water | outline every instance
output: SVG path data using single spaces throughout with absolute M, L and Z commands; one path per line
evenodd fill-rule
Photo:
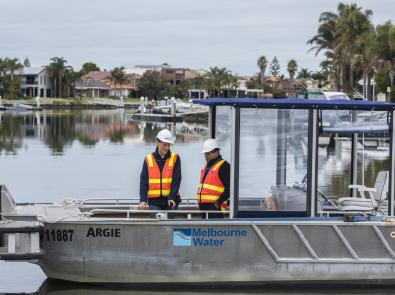
M 139 178 L 144 156 L 155 149 L 154 139 L 157 132 L 164 127 L 171 129 L 177 136 L 176 143 L 172 149 L 180 155 L 182 164 L 182 176 L 181 195 L 185 198 L 193 198 L 198 184 L 200 170 L 204 162 L 203 157 L 200 153 L 202 143 L 207 137 L 207 124 L 187 123 L 174 124 L 138 122 L 130 120 L 130 112 L 122 110 L 64 111 L 10 113 L 0 112 L 0 183 L 5 183 L 17 202 L 59 202 L 68 197 L 79 199 L 91 197 L 125 197 L 138 198 Z M 271 110 L 242 110 L 241 136 L 240 183 L 240 195 L 255 198 L 261 198 L 270 194 L 271 187 L 276 181 L 276 154 L 277 132 L 276 113 Z M 97 293 L 99 289 L 50 281 L 45 281 L 45 276 L 37 266 L 24 263 L 8 263 L 0 262 L 0 292 L 34 292 L 40 288 L 40 294 L 63 293 L 78 294 Z M 329 196 L 347 196 L 350 172 L 350 142 L 338 140 L 333 148 L 323 144 L 319 149 L 319 181 L 320 189 Z M 307 171 L 307 155 L 306 151 L 307 129 L 305 124 L 297 123 L 287 130 L 288 142 L 285 155 L 287 184 L 290 185 L 301 180 Z M 359 153 L 359 167 L 364 166 L 364 185 L 372 186 L 378 171 L 388 169 L 388 150 L 376 150 Z M 229 160 L 230 156 L 230 121 L 229 110 L 218 111 L 217 137 L 222 147 L 222 155 Z M 296 289 L 293 294 L 336 294 L 339 290 L 316 290 L 303 291 Z M 146 294 L 147 292 L 105 289 L 104 293 Z M 270 294 L 281 294 L 289 290 L 269 289 L 264 292 Z M 362 183 L 362 169 L 359 169 L 358 182 Z M 205 294 L 215 292 L 208 290 Z M 307 114 L 299 113 L 302 117 Z

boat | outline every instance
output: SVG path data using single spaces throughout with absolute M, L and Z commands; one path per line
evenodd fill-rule
M 104 283 L 117 284 L 234 284 L 239 285 L 308 283 L 313 284 L 395 284 L 395 216 L 394 212 L 395 164 L 395 104 L 389 103 L 341 100 L 327 101 L 312 101 L 301 99 L 244 99 L 210 98 L 193 102 L 209 107 L 209 137 L 216 138 L 218 108 L 224 108 L 231 113 L 231 172 L 230 205 L 223 218 L 217 219 L 206 218 L 213 212 L 197 210 L 197 204 L 192 200 L 183 201 L 178 211 L 156 211 L 137 210 L 138 200 L 107 198 L 79 200 L 68 199 L 58 204 L 27 204 L 18 206 L 5 186 L 1 187 L 0 210 L 2 218 L 0 225 L 4 245 L 0 250 L 0 258 L 6 260 L 26 260 L 38 264 L 49 278 L 77 282 L 100 284 Z M 380 206 L 365 210 L 339 210 L 335 207 L 328 208 L 318 189 L 318 140 L 323 131 L 320 118 L 322 112 L 335 110 L 374 111 L 386 111 L 389 117 L 387 132 L 390 144 L 389 152 L 391 160 L 388 169 L 388 192 L 385 212 Z M 243 127 L 245 109 L 255 109 L 263 117 L 269 115 L 275 129 L 273 142 L 277 145 L 277 153 L 270 162 L 250 168 L 259 173 L 261 166 L 273 165 L 274 175 L 262 175 L 262 179 L 274 179 L 269 192 L 257 192 L 258 197 L 245 196 L 240 188 L 245 180 L 241 176 L 241 147 L 245 148 L 243 133 L 249 131 Z M 296 127 L 305 135 L 307 145 L 306 178 L 299 184 L 292 184 L 287 177 L 288 125 L 290 121 L 290 112 L 304 113 L 305 121 Z M 349 128 L 343 132 L 352 139 L 352 169 L 350 184 L 357 185 L 357 167 L 358 137 L 367 130 Z
M 25 111 L 42 110 L 42 108 L 40 107 L 26 104 L 18 103 L 14 103 L 10 106 L 5 106 L 5 109 L 11 111 Z

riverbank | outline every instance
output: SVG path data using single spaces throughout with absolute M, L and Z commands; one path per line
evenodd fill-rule
M 120 103 L 120 99 L 106 99 L 110 104 L 100 104 L 93 98 L 84 98 L 40 98 L 40 107 L 44 109 L 60 109 L 71 108 L 69 109 L 83 108 L 104 109 L 118 107 L 115 105 Z M 30 98 L 26 99 L 16 99 L 12 100 L 8 99 L 2 99 L 3 106 L 11 106 L 14 104 L 24 104 L 33 106 L 37 106 L 35 98 Z M 139 105 L 139 98 L 128 98 L 123 101 L 125 108 L 137 108 Z

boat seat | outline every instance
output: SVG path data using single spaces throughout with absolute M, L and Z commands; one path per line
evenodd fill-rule
M 365 186 L 359 185 L 350 185 L 349 188 L 357 189 L 359 193 L 359 197 L 346 197 L 338 199 L 336 203 L 338 210 L 345 211 L 362 211 L 383 210 L 387 205 L 385 200 L 387 197 L 389 175 L 389 171 L 380 171 L 377 175 L 374 188 L 370 188 Z

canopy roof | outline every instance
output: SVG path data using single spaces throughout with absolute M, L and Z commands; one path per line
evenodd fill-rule
M 243 108 L 261 108 L 284 109 L 312 109 L 335 110 L 365 110 L 388 111 L 395 110 L 395 103 L 379 102 L 356 100 L 345 100 L 341 99 L 335 100 L 309 100 L 297 98 L 271 99 L 240 98 L 209 98 L 207 99 L 193 100 L 193 103 L 210 106 L 233 106 Z

